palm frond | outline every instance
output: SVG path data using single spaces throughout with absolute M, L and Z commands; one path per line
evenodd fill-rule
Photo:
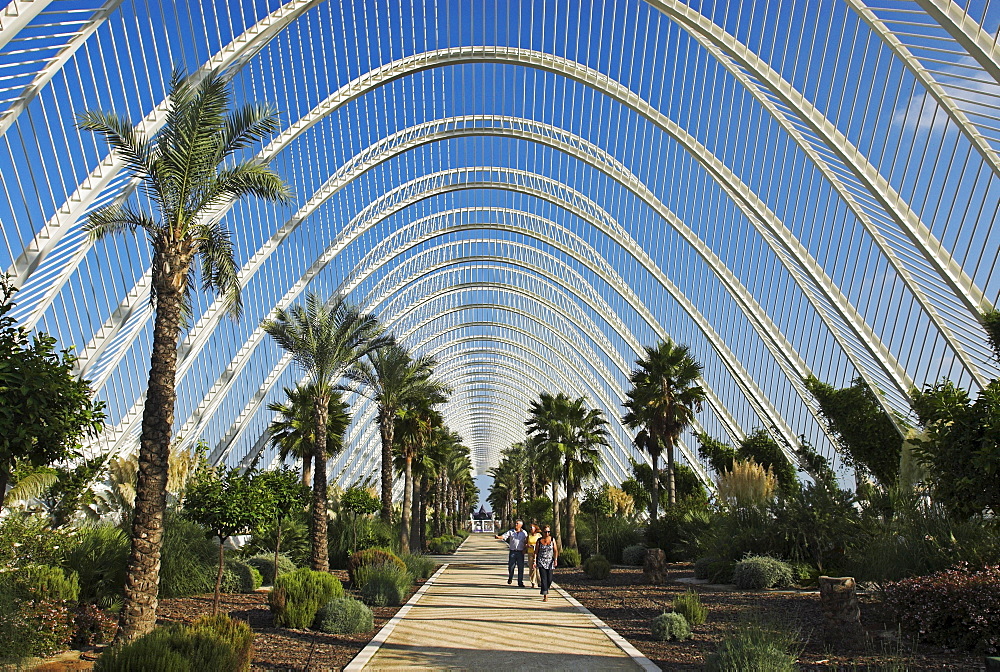
M 248 162 L 219 171 L 208 190 L 203 203 L 199 206 L 199 210 L 206 211 L 213 209 L 230 199 L 238 199 L 249 194 L 261 199 L 287 203 L 292 199 L 292 192 L 286 183 L 267 165 L 256 162 Z
M 279 130 L 280 126 L 277 109 L 272 105 L 264 103 L 252 103 L 246 105 L 230 114 L 224 123 L 220 139 L 223 157 L 228 157 L 238 151 L 248 147 Z
M 198 243 L 198 253 L 201 264 L 202 287 L 204 291 L 215 291 L 223 296 L 229 315 L 237 320 L 242 314 L 242 306 L 241 287 L 238 275 L 239 269 L 236 263 L 230 232 L 218 222 L 213 222 L 196 226 L 193 237 Z
M 92 110 L 81 113 L 78 117 L 77 126 L 80 130 L 95 132 L 102 136 L 115 154 L 124 160 L 132 173 L 142 179 L 152 176 L 155 172 L 150 142 L 138 132 L 128 120 L 116 114 Z
M 156 235 L 159 230 L 157 222 L 148 214 L 134 209 L 129 206 L 112 204 L 89 212 L 84 225 L 84 230 L 92 240 L 98 240 L 112 234 L 124 232 L 134 233 L 138 229 L 144 229 L 151 235 Z
M 7 506 L 15 502 L 28 501 L 39 498 L 58 481 L 58 475 L 51 471 L 35 471 L 21 478 L 8 490 L 4 500 L 4 505 Z

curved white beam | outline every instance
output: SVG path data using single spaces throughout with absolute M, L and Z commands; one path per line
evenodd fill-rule
M 995 37 L 991 35 L 952 0 L 914 0 L 920 7 L 946 30 L 993 79 L 1000 83 L 1000 48 Z

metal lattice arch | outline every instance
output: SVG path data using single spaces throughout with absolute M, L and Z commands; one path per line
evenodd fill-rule
M 638 454 L 620 417 L 630 370 L 642 347 L 666 336 L 689 345 L 702 364 L 709 401 L 693 428 L 733 442 L 761 427 L 791 451 L 802 435 L 839 466 L 838 455 L 802 382 L 810 374 L 841 387 L 860 377 L 888 410 L 907 415 L 910 390 L 946 376 L 973 391 L 1000 374 L 976 318 L 998 300 L 1000 280 L 994 272 L 1000 248 L 1000 6 L 993 0 L 830 0 L 758 3 L 607 0 L 290 1 L 10 0 L 0 10 L 0 228 L 0 262 L 21 289 L 15 315 L 26 328 L 50 332 L 79 353 L 78 367 L 108 404 L 111 422 L 100 449 L 132 451 L 138 431 L 151 341 L 148 251 L 140 239 L 114 238 L 91 244 L 81 230 L 88 211 L 115 201 L 148 206 L 119 159 L 73 123 L 87 109 L 117 110 L 149 134 L 163 125 L 166 81 L 175 64 L 200 77 L 215 70 L 229 74 L 239 98 L 271 101 L 282 111 L 282 131 L 252 153 L 284 175 L 296 195 L 292 204 L 231 203 L 218 214 L 234 234 L 246 315 L 233 323 L 211 295 L 198 295 L 178 356 L 176 429 L 183 442 L 207 441 L 213 462 L 273 464 L 277 457 L 265 438 L 269 406 L 300 374 L 260 329 L 261 320 L 310 292 L 341 293 L 378 316 L 414 350 L 438 358 L 438 374 L 456 390 L 443 414 L 470 446 L 478 473 L 496 464 L 501 449 L 523 438 L 527 404 L 544 389 L 584 396 L 610 418 L 611 439 L 600 477 L 618 483 Z M 354 419 L 330 473 L 342 485 L 366 478 L 380 466 L 374 407 L 366 399 L 352 398 Z M 681 438 L 682 456 L 708 481 L 690 433 Z

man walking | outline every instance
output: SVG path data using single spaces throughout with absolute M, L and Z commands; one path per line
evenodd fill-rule
M 528 535 L 523 529 L 523 521 L 519 519 L 515 521 L 514 528 L 509 530 L 502 535 L 495 535 L 496 539 L 504 541 L 508 544 L 509 551 L 508 564 L 508 586 L 512 583 L 515 565 L 517 566 L 518 572 L 518 587 L 524 587 L 523 579 L 525 558 L 525 552 Z

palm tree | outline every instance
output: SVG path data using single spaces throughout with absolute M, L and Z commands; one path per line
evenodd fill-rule
M 271 443 L 279 449 L 279 457 L 283 462 L 290 456 L 302 460 L 302 483 L 309 486 L 312 479 L 312 458 L 315 439 L 315 425 L 312 399 L 315 393 L 309 385 L 300 385 L 294 388 L 284 387 L 287 403 L 277 402 L 270 403 L 267 408 L 277 414 L 268 427 Z M 326 450 L 327 459 L 342 451 L 343 436 L 350 422 L 351 416 L 348 412 L 349 406 L 338 391 L 331 396 L 328 414 Z
M 222 205 L 248 195 L 271 201 L 289 201 L 291 192 L 278 175 L 259 161 L 232 162 L 237 153 L 280 129 L 276 109 L 267 104 L 249 104 L 227 115 L 232 97 L 225 78 L 216 72 L 197 81 L 176 70 L 170 79 L 165 126 L 153 138 L 147 138 L 126 119 L 110 112 L 89 111 L 80 116 L 78 128 L 102 135 L 114 154 L 125 161 L 129 172 L 141 181 L 144 191 L 159 212 L 151 214 L 117 202 L 89 212 L 85 230 L 93 241 L 115 233 L 144 233 L 152 249 L 150 289 L 155 311 L 149 378 L 141 428 L 135 512 L 118 641 L 127 642 L 151 630 L 155 624 L 166 493 L 167 463 L 176 401 L 175 378 L 178 338 L 190 306 L 194 267 L 199 266 L 203 288 L 222 294 L 233 318 L 241 315 L 240 283 L 229 232 L 216 215 Z
M 436 361 L 431 357 L 412 358 L 406 347 L 392 341 L 368 353 L 367 361 L 358 360 L 347 373 L 348 379 L 361 386 L 360 391 L 377 403 L 382 450 L 381 471 L 381 494 L 382 504 L 381 519 L 390 523 L 392 515 L 393 462 L 392 453 L 396 416 L 400 408 L 412 398 L 418 398 L 423 394 L 431 394 L 444 387 L 429 380 Z
M 401 509 L 400 546 L 402 550 L 410 550 L 413 490 L 413 461 L 421 454 L 433 431 L 442 424 L 442 416 L 432 408 L 447 400 L 443 386 L 428 380 L 425 380 L 413 390 L 414 396 L 409 396 L 403 406 L 397 410 L 394 432 L 398 433 L 398 442 L 404 480 L 404 489 Z
M 576 525 L 576 493 L 585 481 L 597 475 L 603 458 L 599 446 L 608 446 L 607 422 L 599 409 L 586 409 L 583 397 L 573 400 L 569 408 L 568 426 L 571 433 L 563 451 L 564 475 L 563 479 L 566 487 L 567 535 L 568 539 L 567 547 L 577 548 Z
M 629 375 L 633 388 L 627 393 L 628 399 L 624 405 L 627 411 L 622 420 L 632 429 L 643 428 L 645 433 L 640 432 L 636 442 L 647 449 L 651 455 L 654 491 L 650 507 L 650 521 L 656 522 L 659 494 L 657 472 L 657 462 L 660 451 L 664 448 L 667 452 L 668 500 L 672 506 L 676 501 L 674 470 L 674 448 L 682 431 L 690 425 L 706 397 L 705 391 L 698 382 L 702 372 L 702 366 L 690 355 L 689 348 L 667 339 L 656 346 L 645 348 L 645 356 L 637 360 L 637 368 Z
M 304 304 L 276 311 L 273 319 L 264 320 L 263 328 L 283 349 L 290 353 L 309 378 L 312 391 L 314 420 L 313 447 L 314 477 L 311 539 L 312 543 L 311 566 L 316 571 L 329 571 L 327 539 L 327 494 L 328 486 L 326 453 L 330 403 L 336 392 L 336 386 L 349 368 L 372 351 L 385 345 L 387 340 L 377 319 L 345 301 L 344 297 L 337 295 L 325 302 L 314 293 L 309 293 Z
M 536 440 L 536 458 L 538 467 L 551 478 L 553 517 L 553 532 L 557 542 L 561 544 L 561 525 L 558 498 L 558 488 L 564 476 L 563 461 L 571 435 L 569 422 L 572 400 L 562 392 L 555 395 L 543 391 L 529 408 L 529 419 L 525 422 L 528 432 Z

